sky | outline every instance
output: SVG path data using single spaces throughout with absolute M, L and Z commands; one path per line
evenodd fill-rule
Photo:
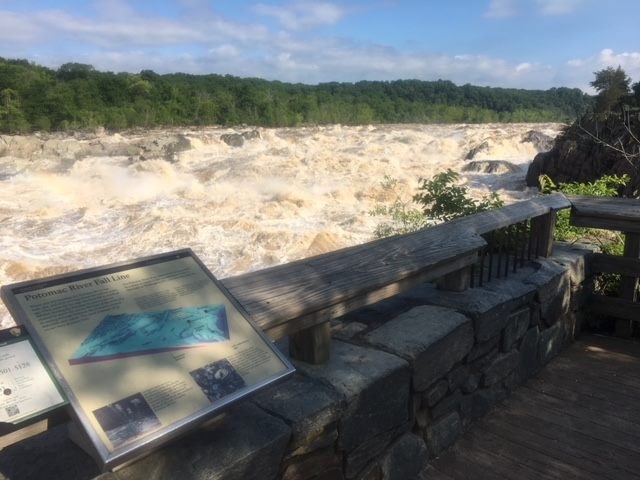
M 640 0 L 374 0 L 320 1 L 302 0 L 99 0 L 89 1 L 67 0 L 0 0 L 0 57 L 23 58 L 54 69 L 66 62 L 88 63 L 99 70 L 137 72 L 148 68 L 159 73 L 182 72 L 198 74 L 215 73 L 311 84 L 333 81 L 416 79 L 426 80 L 447 79 L 459 84 L 523 88 L 577 87 L 593 94 L 589 84 L 595 71 L 620 65 L 635 82 L 640 80 Z

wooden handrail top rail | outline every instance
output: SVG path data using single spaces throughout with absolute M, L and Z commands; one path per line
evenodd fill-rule
M 547 214 L 552 210 L 555 211 L 570 208 L 572 204 L 563 193 L 555 193 L 554 194 L 535 197 L 524 201 L 514 203 L 498 209 L 491 210 L 477 214 L 464 217 L 453 220 L 447 223 L 459 226 L 477 234 L 483 234 L 536 217 Z
M 536 198 L 427 228 L 413 233 L 375 240 L 364 244 L 224 279 L 223 284 L 239 300 L 259 326 L 274 338 L 279 338 L 344 314 L 352 310 L 387 298 L 422 282 L 433 280 L 470 265 L 475 261 L 478 250 L 486 245 L 480 234 L 542 215 L 561 208 L 567 208 L 571 205 L 562 194 L 555 194 Z
M 640 233 L 640 200 L 631 198 L 622 198 L 575 196 L 567 196 L 572 205 L 571 216 L 571 224 L 576 226 L 583 227 L 599 228 L 634 233 Z

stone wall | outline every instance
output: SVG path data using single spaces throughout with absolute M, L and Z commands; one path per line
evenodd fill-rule
M 580 329 L 581 286 L 584 279 L 584 255 L 590 250 L 557 244 L 553 258 L 536 260 L 510 276 L 463 292 L 441 291 L 429 283 L 393 298 L 350 314 L 334 322 L 330 361 L 324 365 L 295 364 L 298 370 L 293 377 L 258 394 L 228 411 L 224 416 L 119 471 L 102 475 L 99 480 L 132 480 L 153 478 L 326 480 L 332 479 L 405 480 L 416 478 L 427 462 L 452 444 L 477 419 L 508 396 L 509 392 L 535 373 L 556 354 Z

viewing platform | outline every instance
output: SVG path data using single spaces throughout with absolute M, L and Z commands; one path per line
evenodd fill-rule
M 451 449 L 433 461 L 422 473 L 422 479 L 444 480 L 481 479 L 594 479 L 628 480 L 640 478 L 640 342 L 616 338 L 587 334 L 582 336 L 549 364 L 535 377 L 529 380 L 472 427 Z
M 131 480 L 178 478 L 230 480 L 335 480 L 640 478 L 640 342 L 631 335 L 640 316 L 636 293 L 640 267 L 640 209 L 638 200 L 569 197 L 558 194 L 536 198 L 425 229 L 222 280 L 257 323 L 293 361 L 297 374 L 248 398 L 197 429 L 117 471 L 100 474 L 91 458 L 67 438 L 65 411 L 55 411 L 39 435 L 5 447 L 0 454 L 0 473 L 8 478 Z M 571 209 L 572 224 L 620 231 L 625 237 L 624 256 L 605 255 L 592 246 L 553 242 L 558 210 Z M 618 298 L 595 295 L 592 278 L 602 272 L 622 274 Z M 603 316 L 615 317 L 615 333 L 623 339 L 590 334 L 592 321 Z

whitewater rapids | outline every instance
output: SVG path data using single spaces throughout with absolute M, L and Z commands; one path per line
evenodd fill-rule
M 448 168 L 461 172 L 469 152 L 484 143 L 472 160 L 503 160 L 515 166 L 505 173 L 462 173 L 461 180 L 477 198 L 494 190 L 506 203 L 530 197 L 537 192 L 524 187 L 526 168 L 538 151 L 532 142 L 522 140 L 531 129 L 554 138 L 560 132 L 560 124 L 492 124 L 488 125 L 391 125 L 352 127 L 338 126 L 270 129 L 259 129 L 260 137 L 247 139 L 241 147 L 233 147 L 221 140 L 221 135 L 250 130 L 217 128 L 172 130 L 189 140 L 190 148 L 170 158 L 143 159 L 133 155 L 81 155 L 76 145 L 95 140 L 75 137 L 57 138 L 67 151 L 44 156 L 42 151 L 27 154 L 0 148 L 0 285 L 187 247 L 193 248 L 218 279 L 372 240 L 375 226 L 382 220 L 368 214 L 378 204 L 392 201 L 394 196 L 380 185 L 386 175 L 398 180 L 397 193 L 407 200 L 414 193 L 419 177 L 429 177 Z M 102 134 L 97 135 L 104 144 L 138 141 L 144 133 Z M 0 306 L 0 325 L 6 327 L 14 324 L 4 306 Z

